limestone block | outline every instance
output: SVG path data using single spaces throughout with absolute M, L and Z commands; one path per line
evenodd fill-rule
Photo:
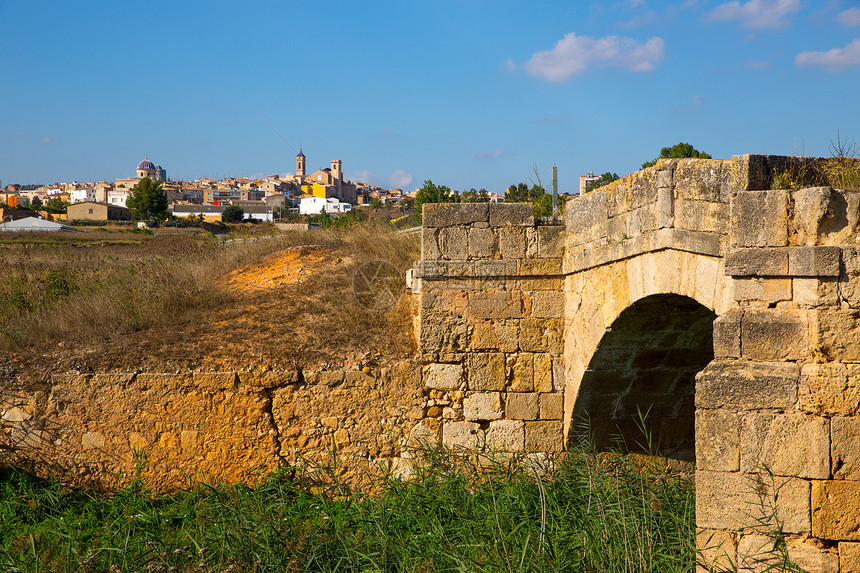
M 731 200 L 732 234 L 732 244 L 738 247 L 775 247 L 786 246 L 788 242 L 788 192 L 783 190 L 772 190 L 768 191 L 740 191 Z
M 563 256 L 564 252 L 564 234 L 565 228 L 561 225 L 546 225 L 537 228 L 538 248 L 538 257 L 545 258 L 559 258 Z
M 483 205 L 489 205 L 489 222 L 491 227 L 534 227 L 534 206 L 530 203 L 491 203 Z
M 796 309 L 749 309 L 744 312 L 741 325 L 741 347 L 742 357 L 757 360 L 798 360 L 809 355 L 809 315 L 807 311 Z
M 527 318 L 520 321 L 519 338 L 519 346 L 522 350 L 532 352 L 548 352 L 554 356 L 560 356 L 563 351 L 563 338 L 562 321 L 551 319 L 541 319 Z
M 860 481 L 812 481 L 812 535 L 818 538 L 839 541 L 860 541 Z
M 553 291 L 535 291 L 532 296 L 532 306 L 531 315 L 536 318 L 550 318 L 561 319 L 564 313 L 565 301 L 564 293 Z
M 534 355 L 534 387 L 535 391 L 545 393 L 554 391 L 553 380 L 553 368 L 552 359 L 550 355 L 546 353 L 538 353 Z
M 516 273 L 517 269 L 516 261 L 504 260 L 479 260 L 474 262 L 474 273 L 476 278 L 493 278 L 502 279 L 513 278 Z
M 676 194 L 679 198 L 710 202 L 725 201 L 730 191 L 730 169 L 727 161 L 712 159 L 680 159 L 675 167 L 673 177 Z
M 829 187 L 816 187 L 798 190 L 793 193 L 794 209 L 793 226 L 798 233 L 798 244 L 815 245 L 820 235 L 825 231 L 825 227 L 837 217 L 834 191 Z
M 472 350 L 499 350 L 499 342 L 496 333 L 496 328 L 492 322 L 482 322 L 474 325 L 471 340 L 471 346 Z
M 465 449 L 474 450 L 483 444 L 484 438 L 483 433 L 478 423 L 466 421 L 458 421 L 454 422 L 446 421 L 443 426 L 443 445 L 454 450 L 458 448 Z
M 489 221 L 489 211 L 487 203 L 429 203 L 423 205 L 422 220 L 424 228 L 437 228 L 461 225 L 469 225 L 473 223 Z
M 495 392 L 483 392 L 472 394 L 464 399 L 463 404 L 463 410 L 464 416 L 468 421 L 481 420 L 495 420 L 502 417 L 501 393 Z
M 817 339 L 815 348 L 818 353 L 833 360 L 847 362 L 860 362 L 860 311 L 853 309 L 839 309 L 823 308 L 816 311 L 815 318 Z
M 799 406 L 802 411 L 814 414 L 837 416 L 852 416 L 860 413 L 860 365 L 835 363 L 805 364 L 801 372 L 799 391 Z
M 424 385 L 428 388 L 447 390 L 459 390 L 464 381 L 462 366 L 457 364 L 430 364 L 425 370 Z
M 672 228 L 675 224 L 675 198 L 674 189 L 670 186 L 660 186 L 657 190 L 657 197 L 655 207 L 656 228 Z M 665 173 L 664 170 L 658 173 Z
M 565 208 L 565 217 L 567 232 L 567 240 L 572 247 L 590 241 L 596 241 L 606 236 L 605 226 L 603 232 L 594 232 L 595 228 L 605 224 L 609 217 L 609 209 L 606 191 L 597 191 L 569 202 Z
M 812 539 L 807 541 L 801 540 L 788 540 L 786 549 L 788 553 L 788 559 L 807 573 L 845 573 L 845 569 L 840 570 L 839 555 L 838 551 L 834 548 L 828 548 L 823 546 L 820 542 L 816 543 L 817 540 Z
M 182 449 L 186 452 L 193 452 L 197 449 L 198 439 L 198 432 L 195 430 L 185 430 L 180 433 L 180 442 Z
M 560 258 L 546 258 L 544 259 L 523 259 L 519 260 L 518 269 L 518 274 L 522 276 L 544 276 L 548 277 L 562 275 L 562 264 Z
M 347 371 L 345 374 L 345 382 L 347 387 L 352 388 L 375 388 L 377 384 L 376 379 L 370 375 L 360 371 Z
M 841 257 L 846 271 L 839 276 L 838 289 L 840 298 L 846 302 L 850 307 L 855 308 L 860 307 L 860 247 L 853 245 L 845 245 L 841 247 L 842 252 Z
M 518 227 L 503 227 L 498 229 L 499 237 L 499 248 L 502 258 L 511 260 L 525 258 L 526 254 L 526 244 L 525 229 Z
M 831 421 L 831 454 L 834 479 L 860 481 L 860 417 L 833 417 Z
M 469 390 L 483 392 L 501 391 L 504 390 L 506 378 L 505 375 L 505 363 L 504 356 L 500 353 L 474 353 L 467 356 L 466 371 Z
M 850 572 L 860 572 L 860 542 L 840 542 L 838 545 L 840 571 L 843 573 Z
M 839 304 L 839 296 L 838 291 L 839 285 L 836 278 L 829 277 L 827 278 L 792 278 L 792 296 L 793 300 L 796 304 L 812 306 L 835 306 Z
M 743 417 L 741 433 L 741 447 L 740 468 L 742 472 L 751 473 L 759 471 L 765 466 L 777 476 L 791 476 L 810 479 L 828 479 L 830 475 L 830 427 L 829 420 L 825 418 L 800 414 L 787 414 L 751 413 Z
M 695 441 L 698 446 L 696 450 L 696 466 L 701 470 L 724 471 L 737 471 L 740 466 L 740 440 L 741 418 L 737 413 L 726 410 L 697 410 L 695 414 Z
M 697 562 L 699 566 L 699 571 L 709 573 L 713 572 L 733 570 L 737 559 L 737 546 L 732 532 L 709 529 L 700 529 L 696 535 L 696 549 L 698 553 Z
M 440 259 L 441 253 L 438 243 L 438 233 L 437 229 L 424 227 L 422 228 L 421 241 L 421 259 L 427 261 L 435 261 Z
M 528 420 L 537 420 L 540 414 L 539 405 L 539 395 L 535 393 L 509 393 L 506 398 L 506 406 L 505 415 L 507 419 Z
M 527 259 L 532 259 L 538 257 L 538 237 L 536 228 L 532 227 L 526 227 L 525 230 L 526 256 Z
M 556 452 L 563 450 L 563 430 L 561 421 L 531 421 L 525 423 L 525 450 L 531 452 Z
M 740 309 L 733 309 L 716 318 L 713 324 L 713 342 L 715 358 L 739 358 L 741 350 L 741 319 L 744 312 Z
M 519 452 L 524 450 L 525 443 L 524 422 L 520 420 L 495 420 L 490 422 L 488 430 L 486 432 L 486 446 L 490 451 L 513 452 Z
M 769 303 L 792 300 L 792 280 L 788 278 L 739 277 L 734 279 L 732 282 L 734 286 L 734 299 L 737 301 L 761 301 Z
M 519 351 L 519 328 L 518 321 L 514 321 L 510 323 L 503 323 L 497 322 L 494 326 L 496 337 L 498 341 L 500 351 L 510 353 Z
M 105 438 L 103 434 L 99 432 L 90 431 L 83 434 L 81 440 L 81 446 L 83 450 L 102 449 L 105 447 Z
M 563 393 L 545 393 L 540 395 L 540 420 L 560 420 L 563 418 L 564 410 L 564 397 Z
M 417 451 L 426 450 L 434 447 L 439 444 L 438 426 L 434 428 L 429 421 L 422 421 L 413 427 L 408 436 L 406 448 L 410 451 Z
M 493 257 L 496 251 L 497 245 L 497 239 L 495 231 L 490 228 L 471 228 L 468 232 L 468 248 L 469 258 L 476 259 L 488 259 Z
M 533 354 L 529 353 L 521 353 L 507 358 L 507 370 L 509 382 L 509 392 L 534 392 L 534 365 Z
M 785 533 L 801 533 L 810 531 L 810 483 L 801 479 L 778 477 L 771 479 L 765 474 L 747 474 L 696 470 L 696 519 L 698 527 L 707 529 L 736 530 L 754 528 L 775 527 L 779 521 Z
M 765 276 L 776 277 L 789 275 L 789 248 L 747 248 L 733 249 L 726 254 L 725 261 L 725 274 L 729 276 L 741 277 L 756 276 Z
M 469 253 L 467 239 L 467 228 L 460 226 L 442 228 L 438 231 L 440 255 L 443 259 L 454 260 L 459 260 L 468 259 Z
M 788 249 L 789 257 L 789 271 L 792 276 L 821 277 L 838 277 L 840 273 L 841 249 L 835 246 L 809 246 L 807 247 L 795 247 Z
M 678 198 L 674 203 L 674 228 L 701 232 L 705 232 L 726 234 L 729 229 L 729 204 L 709 201 L 690 201 Z
M 504 291 L 488 292 L 482 292 L 470 293 L 468 301 L 468 313 L 473 317 L 481 319 L 506 319 L 521 318 L 522 314 L 522 299 L 518 293 L 514 291 Z
M 775 548 L 775 542 L 772 537 L 759 534 L 748 534 L 740 537 L 737 548 L 738 571 L 745 573 L 764 573 L 768 571 L 780 571 L 786 568 L 785 558 L 779 550 Z
M 794 363 L 778 362 L 745 362 L 726 360 L 714 360 L 696 378 L 696 408 L 715 409 L 722 408 L 738 410 L 777 409 L 789 409 L 794 407 L 797 401 L 798 383 L 800 376 L 800 366 Z

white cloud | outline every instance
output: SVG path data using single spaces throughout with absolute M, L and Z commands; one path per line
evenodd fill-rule
M 372 182 L 376 179 L 375 175 L 371 171 L 367 170 L 359 170 L 352 172 L 352 180 L 368 184 L 373 184 Z
M 835 48 L 826 52 L 808 51 L 799 53 L 795 59 L 795 65 L 802 67 L 823 67 L 829 72 L 839 72 L 860 65 L 860 38 L 853 41 L 844 48 Z
M 609 36 L 602 38 L 596 38 L 568 33 L 552 49 L 536 52 L 523 67 L 527 73 L 537 76 L 549 81 L 560 82 L 585 73 L 593 66 L 608 66 L 621 68 L 633 72 L 645 72 L 653 70 L 656 63 L 664 60 L 664 41 L 658 37 L 653 37 L 643 44 L 628 37 L 616 36 Z
M 649 10 L 649 11 L 619 24 L 622 29 L 628 30 L 644 26 L 653 22 L 657 19 L 657 13 L 653 10 Z
M 788 17 L 801 9 L 801 0 L 750 0 L 742 4 L 739 0 L 721 4 L 706 15 L 706 21 L 740 22 L 742 27 L 753 29 L 777 29 L 789 27 Z
M 760 71 L 771 68 L 771 63 L 767 61 L 748 61 L 744 66 L 747 70 L 754 71 Z
M 39 142 L 43 144 L 49 144 L 53 143 L 52 138 L 51 140 L 50 136 L 44 136 L 39 139 Z
M 699 109 L 704 105 L 705 99 L 703 96 L 694 94 L 689 96 L 688 97 L 688 105 L 680 108 L 676 108 L 675 111 L 680 113 L 687 112 L 691 112 L 695 111 Z
M 852 7 L 841 12 L 836 19 L 841 24 L 851 27 L 856 27 L 860 26 L 860 8 L 856 7 Z
M 476 154 L 476 158 L 483 159 L 496 159 L 504 157 L 510 155 L 510 151 L 505 148 L 497 148 L 490 152 L 480 152 Z
M 388 175 L 386 179 L 391 189 L 392 188 L 401 188 L 401 189 L 409 187 L 413 182 L 413 176 L 408 171 L 400 169 L 394 171 Z

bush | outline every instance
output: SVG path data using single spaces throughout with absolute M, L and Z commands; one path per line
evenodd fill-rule
M 244 217 L 244 210 L 240 207 L 236 205 L 228 205 L 224 210 L 222 214 L 222 221 L 225 223 L 238 223 L 243 221 Z

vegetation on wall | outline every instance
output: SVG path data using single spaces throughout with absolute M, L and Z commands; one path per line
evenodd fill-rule
M 712 159 L 711 155 L 696 149 L 690 144 L 681 142 L 673 146 L 662 148 L 659 157 L 652 160 L 644 162 L 641 167 L 643 169 L 655 165 L 658 159 L 665 158 L 669 159 L 674 158 L 689 158 Z
M 606 185 L 614 181 L 619 179 L 618 173 L 608 172 L 604 172 L 598 179 L 591 181 L 587 182 L 585 191 L 589 192 L 593 190 Z

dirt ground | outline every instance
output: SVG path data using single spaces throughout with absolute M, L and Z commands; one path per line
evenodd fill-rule
M 32 390 L 47 383 L 53 372 L 148 371 L 172 372 L 186 369 L 219 370 L 351 367 L 388 359 L 402 358 L 414 351 L 411 330 L 411 301 L 404 283 L 400 289 L 396 306 L 382 312 L 361 307 L 352 296 L 351 281 L 358 265 L 365 259 L 388 257 L 402 275 L 418 254 L 418 237 L 404 239 L 392 233 L 391 255 L 367 247 L 367 238 L 322 233 L 284 242 L 279 239 L 245 256 L 230 271 L 207 286 L 208 300 L 195 308 L 177 308 L 146 328 L 130 329 L 118 326 L 96 341 L 70 336 L 35 345 L 19 345 L 0 357 L 0 386 Z M 111 261 L 118 266 L 151 265 L 163 259 L 192 260 L 226 247 L 212 246 L 212 241 L 190 240 L 187 233 L 165 233 L 133 245 L 78 245 L 54 253 L 49 249 L 34 250 L 17 245 L 18 251 L 4 248 L 7 266 L 25 258 L 30 267 L 47 268 L 80 256 L 91 266 Z M 175 286 L 163 284 L 165 290 Z

